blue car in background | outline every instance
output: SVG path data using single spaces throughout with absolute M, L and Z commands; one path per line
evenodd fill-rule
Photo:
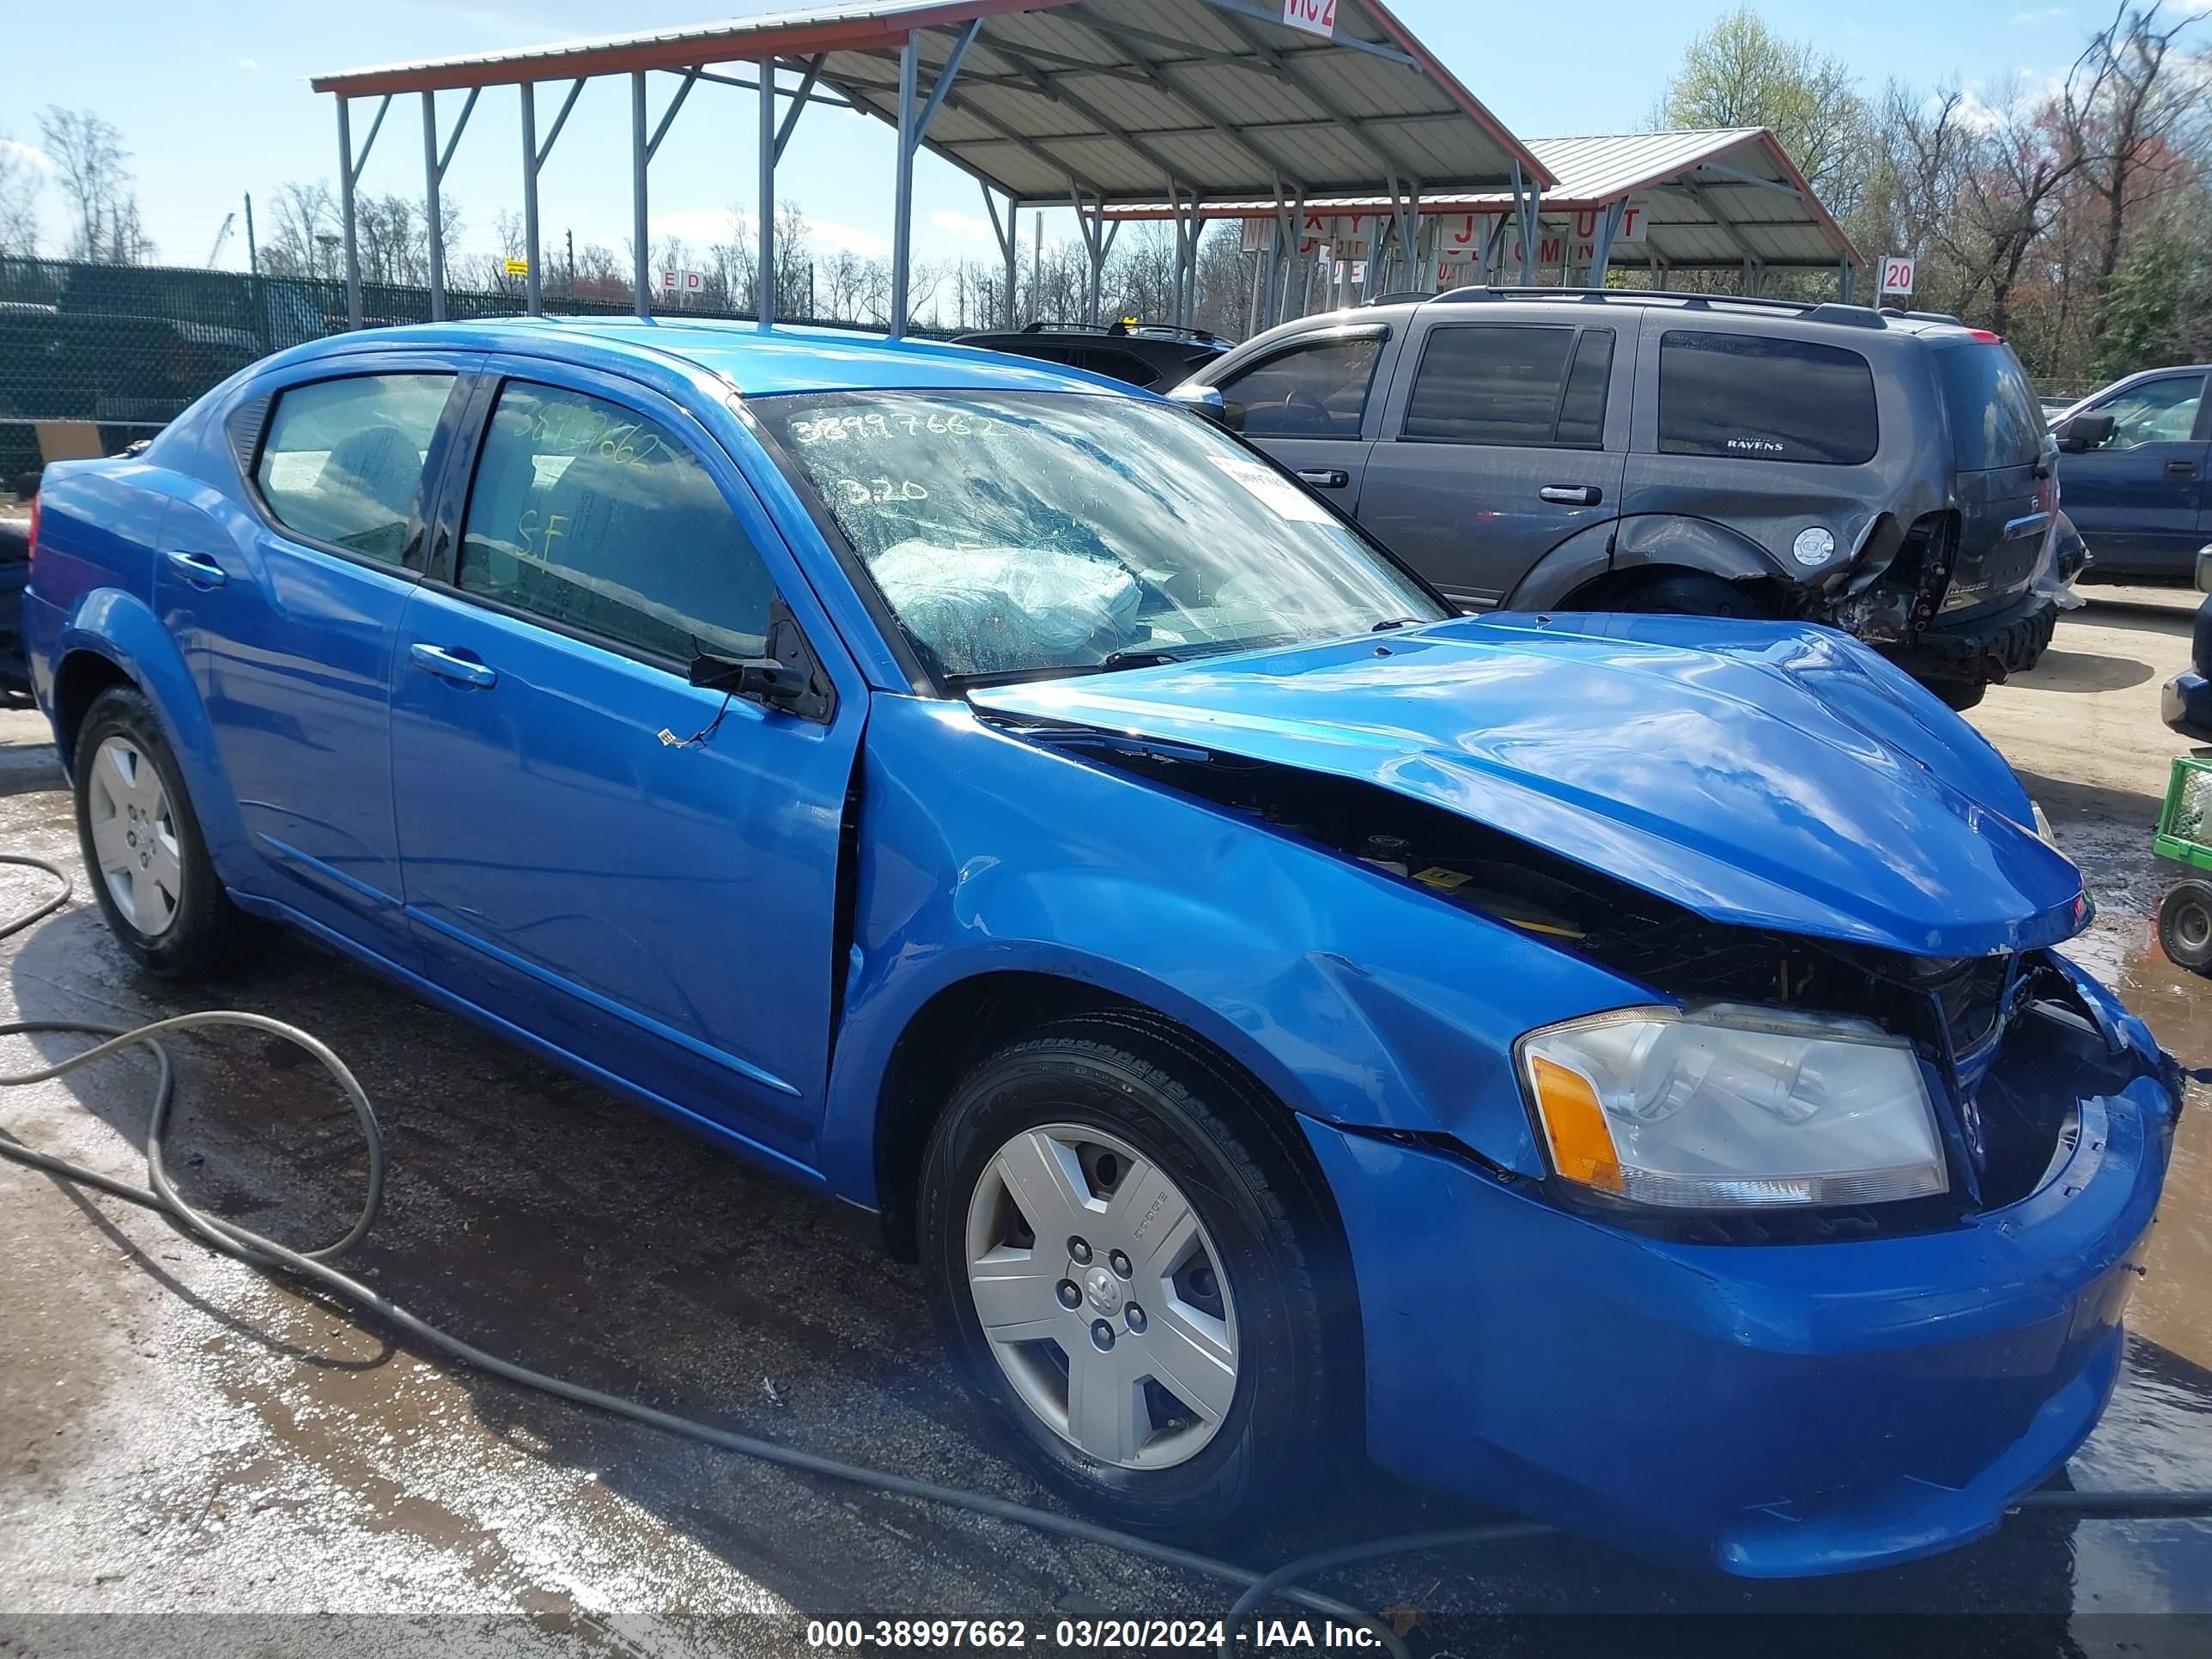
M 2090 1432 L 2117 1376 L 2125 1306 L 2165 1175 L 2181 1080 L 2141 1024 L 2056 950 L 2086 923 L 2084 888 L 2000 756 L 1899 671 L 1831 630 L 1674 616 L 1457 615 L 1355 526 L 1235 435 L 1101 380 L 982 351 L 714 325 L 514 321 L 358 333 L 279 354 L 222 385 L 137 456 L 48 468 L 24 614 L 33 682 L 74 781 L 83 853 L 114 937 L 149 972 L 186 978 L 239 965 L 289 927 L 879 1222 L 890 1248 L 917 1259 L 950 1351 L 1036 1471 L 1089 1511 L 1161 1532 L 1218 1533 L 1372 1460 L 1656 1558 L 1759 1577 L 1834 1572 L 1922 1556 L 1986 1533 Z
M 2062 453 L 2059 475 L 2067 514 L 2086 543 L 2101 574 L 2170 576 L 2191 574 L 2197 550 L 2212 536 L 2212 401 L 2205 397 L 2208 368 L 2202 365 L 2148 370 L 2120 380 L 2071 407 L 2051 422 Z

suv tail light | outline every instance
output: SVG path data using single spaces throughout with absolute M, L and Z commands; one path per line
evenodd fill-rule
M 1983 329 L 1973 329 L 1969 331 L 1972 338 L 1981 343 L 1993 345 L 2003 343 L 2003 337 L 1993 331 Z

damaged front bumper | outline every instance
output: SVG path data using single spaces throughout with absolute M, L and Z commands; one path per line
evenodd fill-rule
M 1694 1244 L 1624 1230 L 1559 1206 L 1541 1188 L 1437 1148 L 1305 1122 L 1342 1211 L 1363 1305 L 1370 1453 L 1387 1468 L 1599 1537 L 1642 1556 L 1757 1578 L 1835 1573 L 1900 1562 L 1957 1546 L 1994 1529 L 2014 1498 L 2046 1480 L 2091 1431 L 2119 1372 L 2122 1314 L 2140 1268 L 2180 1105 L 2180 1077 L 2141 1025 L 2085 976 L 2066 969 L 2098 1029 L 2041 1005 L 2024 1012 L 1984 1086 L 2072 1107 L 2070 1133 L 2028 1196 L 1938 1231 L 1817 1243 Z

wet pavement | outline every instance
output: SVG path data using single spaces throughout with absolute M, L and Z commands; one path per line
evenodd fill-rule
M 1230 1598 L 1217 1586 L 1080 1547 L 755 1465 L 422 1359 L 320 1304 L 198 1249 L 150 1217 L 0 1164 L 0 1655 L 287 1652 L 771 1653 L 803 1646 L 805 1620 L 833 1617 L 1217 1617 Z M 232 1006 L 278 1015 L 320 1034 L 355 1066 L 385 1122 L 392 1175 L 384 1219 L 349 1264 L 394 1298 L 487 1348 L 584 1382 L 856 1462 L 1042 1504 L 1049 1500 L 998 1453 L 987 1416 L 955 1386 L 930 1329 L 915 1270 L 884 1261 L 820 1203 L 299 943 L 222 993 L 172 994 L 136 976 L 84 900 L 0 950 L 0 1017 L 143 1021 L 193 1006 Z M 1417 1652 L 1462 1655 L 1662 1650 L 1687 1654 L 2212 1654 L 2212 1626 L 2154 1615 L 2212 1614 L 2212 1523 L 2034 1522 L 1915 1567 L 1814 1584 L 1764 1587 L 1674 1576 L 1565 1539 L 1404 1559 L 1335 1578 L 1337 1594 L 1396 1613 Z M 2148 925 L 2171 870 L 2149 856 L 2150 830 L 2174 741 L 2157 721 L 2157 685 L 2186 658 L 2187 595 L 2073 613 L 2039 673 L 1996 691 L 1973 717 L 2027 778 L 2089 878 L 2100 913 L 2079 949 L 2187 1065 L 2212 1065 L 2212 986 L 2163 963 Z M 319 1243 L 349 1224 L 363 1164 L 347 1109 L 315 1069 L 273 1041 L 221 1033 L 177 1044 L 182 1103 L 170 1144 L 186 1195 L 289 1241 Z M 2212 1486 L 2212 1096 L 2185 1116 L 2118 1395 L 2069 1475 L 2080 1487 Z M 149 1065 L 130 1059 L 0 1097 L 0 1122 L 25 1139 L 135 1180 Z M 1218 1548 L 1260 1564 L 1366 1535 L 1489 1519 L 1374 1474 L 1314 1515 Z M 76 864 L 67 797 L 33 725 L 0 715 L 0 847 Z M 40 878 L 0 869 L 0 915 L 34 901 Z M 0 1042 L 0 1071 L 29 1066 L 31 1043 Z M 1866 1619 L 1774 1621 L 1769 1615 L 1846 1612 Z

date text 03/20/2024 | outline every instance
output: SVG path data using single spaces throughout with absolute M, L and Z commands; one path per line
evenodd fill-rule
M 808 1647 L 832 1650 L 953 1649 L 1101 1650 L 1217 1650 L 1223 1642 L 1227 1626 L 1218 1620 L 1062 1619 L 1048 1625 L 1018 1620 L 811 1620 L 805 1630 Z M 1240 1630 L 1235 1638 L 1238 1645 L 1254 1652 L 1379 1649 L 1382 1643 L 1373 1630 L 1357 1625 L 1300 1619 L 1258 1620 L 1248 1633 Z

